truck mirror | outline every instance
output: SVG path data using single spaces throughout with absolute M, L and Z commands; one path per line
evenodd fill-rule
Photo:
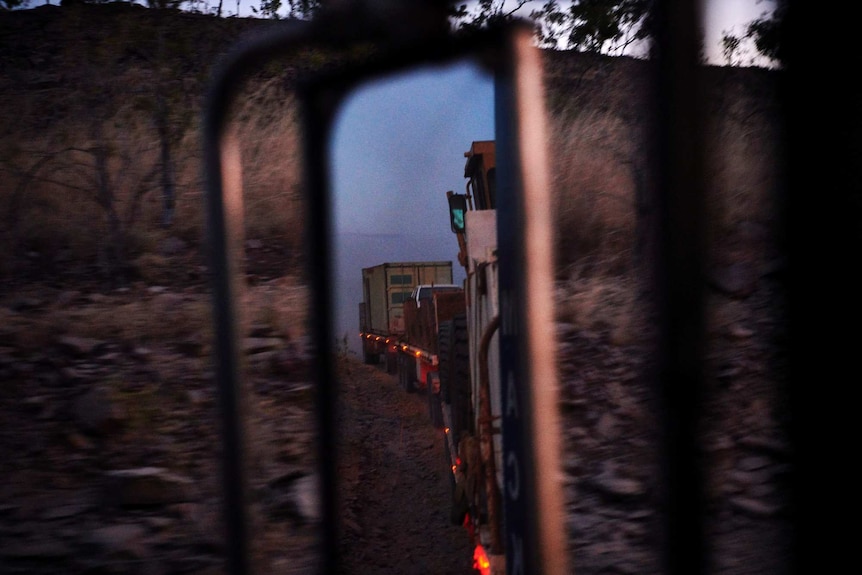
M 341 572 L 344 527 L 339 506 L 338 355 L 334 297 L 340 278 L 333 273 L 338 225 L 334 194 L 338 130 L 349 121 L 344 112 L 363 89 L 383 85 L 415 73 L 443 73 L 466 63 L 494 81 L 494 134 L 477 136 L 496 141 L 496 218 L 481 218 L 488 229 L 506 229 L 495 241 L 498 277 L 488 289 L 499 291 L 499 310 L 484 327 L 488 338 L 498 343 L 490 384 L 501 399 L 502 440 L 495 439 L 499 462 L 495 478 L 501 500 L 494 514 L 498 543 L 486 549 L 495 561 L 507 564 L 507 572 L 561 574 L 566 572 L 562 492 L 557 473 L 559 452 L 553 342 L 546 341 L 547 327 L 553 322 L 550 224 L 540 68 L 529 25 L 509 24 L 461 35 L 450 34 L 447 26 L 427 30 L 421 19 L 387 22 L 381 33 L 380 21 L 325 12 L 321 19 L 305 23 L 285 22 L 237 47 L 217 72 L 206 104 L 204 130 L 207 208 L 216 334 L 213 350 L 222 420 L 228 572 L 249 573 L 251 541 L 246 493 L 250 485 L 245 444 L 250 434 L 242 414 L 249 390 L 239 340 L 255 328 L 239 307 L 242 291 L 261 278 L 242 277 L 241 270 L 250 264 L 243 234 L 253 223 L 242 218 L 257 207 L 248 193 L 255 185 L 264 197 L 276 190 L 298 190 L 283 209 L 296 212 L 295 226 L 302 228 L 302 240 L 291 247 L 304 267 L 300 280 L 308 295 L 306 332 L 312 353 L 310 373 L 315 389 L 317 491 L 320 503 L 311 525 L 320 538 L 312 547 L 321 550 L 316 563 L 322 573 Z M 270 130 L 279 126 L 273 113 L 297 115 L 292 135 L 302 148 L 286 145 L 267 157 L 265 143 L 244 130 Z M 268 168 L 296 163 L 298 175 L 261 183 L 247 160 L 253 153 Z M 293 109 L 264 110 L 250 126 L 246 107 L 268 90 L 281 102 L 295 102 Z M 437 196 L 443 214 L 443 190 L 425 190 L 413 173 L 401 172 L 382 187 L 412 189 Z M 463 233 L 471 223 L 465 195 L 449 203 L 450 228 Z M 393 279 L 392 302 L 411 292 L 404 273 Z M 415 216 L 417 230 L 429 221 L 408 202 L 398 217 Z M 386 230 L 376 230 L 381 263 L 395 256 L 387 255 Z M 398 153 L 422 163 L 426 150 L 397 148 Z M 461 158 L 469 140 L 450 152 Z M 458 253 L 458 242 L 451 242 L 445 252 Z M 486 521 L 487 514 L 475 513 L 476 521 Z M 396 128 L 398 119 L 383 118 Z M 373 314 L 366 306 L 363 317 Z
M 448 198 L 450 219 L 451 229 L 453 233 L 464 233 L 465 229 L 465 218 L 467 210 L 467 205 L 466 196 L 462 194 L 450 194 Z

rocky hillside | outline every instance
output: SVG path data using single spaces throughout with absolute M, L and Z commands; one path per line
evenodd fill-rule
M 0 451 L 17 469 L 0 494 L 0 566 L 31 573 L 34 562 L 47 571 L 73 557 L 80 572 L 128 572 L 152 567 L 143 558 L 158 557 L 157 571 L 217 573 L 224 546 L 212 537 L 217 522 L 214 435 L 205 269 L 201 264 L 202 215 L 198 118 L 204 87 L 213 63 L 239 36 L 268 22 L 151 11 L 137 6 L 111 4 L 0 13 L 0 365 L 5 421 Z M 638 60 L 546 52 L 557 225 L 557 323 L 570 551 L 577 573 L 658 573 L 656 418 L 648 377 L 654 333 L 642 278 L 634 270 L 637 222 L 634 200 L 649 187 L 652 157 L 649 64 Z M 789 573 L 787 483 L 791 455 L 784 426 L 788 409 L 780 389 L 785 380 L 783 258 L 775 222 L 783 174 L 774 160 L 782 151 L 775 71 L 708 68 L 708 200 L 710 209 L 705 409 L 701 441 L 707 473 L 707 526 L 711 573 Z M 293 211 L 297 188 L 295 139 L 272 136 L 297 131 L 283 84 L 275 73 L 255 87 L 252 106 L 239 112 L 235 132 L 248 148 L 283 157 L 280 173 L 255 172 L 254 156 L 245 167 L 251 200 L 245 223 L 256 239 L 245 244 L 249 320 L 247 348 L 261 451 L 277 450 L 277 459 L 260 458 L 256 505 L 262 519 L 276 525 L 259 550 L 269 563 L 289 573 L 295 558 L 284 553 L 283 538 L 305 546 L 302 479 L 310 475 L 307 383 L 288 376 L 304 357 L 302 326 L 286 325 L 282 303 L 294 313 L 303 308 L 294 253 L 301 223 Z M 174 223 L 165 226 L 161 154 L 166 141 L 175 159 Z M 112 286 L 103 272 L 119 269 L 130 281 Z M 278 126 L 258 109 L 275 107 L 285 119 Z

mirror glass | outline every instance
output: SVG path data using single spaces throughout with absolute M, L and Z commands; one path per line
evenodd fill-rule
M 353 89 L 335 114 L 328 150 L 334 252 L 331 261 L 311 261 L 303 243 L 307 193 L 301 186 L 301 133 L 296 96 L 275 62 L 245 85 L 234 105 L 223 154 L 227 165 L 241 166 L 241 180 L 244 234 L 241 251 L 243 382 L 246 401 L 251 544 L 255 567 L 263 572 L 307 572 L 317 555 L 328 551 L 317 549 L 315 467 L 323 455 L 314 451 L 313 384 L 303 369 L 310 353 L 308 272 L 316 266 L 331 265 L 335 372 L 342 389 L 338 398 L 339 487 L 342 557 L 346 573 L 409 572 L 422 564 L 432 572 L 470 572 L 472 553 L 467 530 L 450 520 L 452 484 L 443 432 L 429 420 L 429 399 L 423 388 L 408 394 L 384 363 L 370 365 L 363 362 L 358 309 L 363 297 L 362 269 L 390 262 L 447 262 L 452 274 L 444 283 L 463 284 L 466 273 L 458 261 L 458 240 L 452 229 L 446 192 L 465 193 L 465 155 L 473 141 L 494 139 L 493 82 L 483 68 L 467 60 L 443 66 L 424 67 L 380 78 Z M 231 175 L 225 174 L 227 204 L 231 204 Z
M 361 269 L 387 262 L 424 261 L 452 261 L 453 283 L 461 284 L 466 274 L 457 261 L 458 244 L 449 220 L 446 191 L 464 192 L 466 181 L 464 177 L 465 154 L 473 141 L 494 140 L 493 97 L 493 80 L 471 61 L 448 66 L 420 69 L 380 80 L 355 91 L 344 104 L 335 124 L 331 143 L 333 202 L 336 254 L 337 307 L 335 333 L 343 339 L 346 335 L 348 353 L 358 355 L 361 347 L 357 332 L 357 305 L 362 299 Z
M 431 572 L 470 573 L 472 552 L 467 531 L 450 520 L 452 481 L 442 432 L 431 424 L 427 389 L 405 390 L 383 354 L 379 363 L 365 364 L 360 336 L 360 302 L 364 301 L 363 268 L 403 262 L 443 262 L 451 265 L 451 278 L 436 275 L 436 282 L 463 285 L 465 271 L 458 261 L 458 240 L 451 227 L 446 191 L 465 192 L 465 155 L 474 140 L 494 140 L 493 89 L 492 79 L 473 63 L 466 61 L 442 67 L 422 68 L 380 79 L 355 90 L 344 102 L 334 124 L 330 145 L 335 257 L 333 275 L 336 284 L 333 299 L 341 390 L 339 491 L 342 498 L 342 556 L 348 573 L 380 572 L 384 567 L 396 572 L 410 572 L 422 565 Z M 409 297 L 413 283 L 420 282 L 413 268 L 393 272 L 391 302 Z M 394 281 L 405 281 L 400 294 Z

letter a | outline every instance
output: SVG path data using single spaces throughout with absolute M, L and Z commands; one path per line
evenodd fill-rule
M 507 379 L 506 390 L 506 417 L 519 417 L 519 411 L 516 391 L 514 383 L 514 378 L 511 371 Z

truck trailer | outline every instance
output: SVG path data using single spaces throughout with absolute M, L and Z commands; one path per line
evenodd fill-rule
M 388 372 L 395 372 L 396 350 L 410 343 L 405 322 L 405 303 L 419 301 L 414 291 L 417 286 L 426 286 L 423 296 L 431 293 L 426 288 L 437 288 L 460 289 L 452 283 L 452 261 L 413 261 L 408 262 L 389 262 L 362 269 L 362 286 L 363 300 L 359 305 L 359 329 L 363 352 L 363 359 L 366 364 L 376 364 L 385 359 Z

